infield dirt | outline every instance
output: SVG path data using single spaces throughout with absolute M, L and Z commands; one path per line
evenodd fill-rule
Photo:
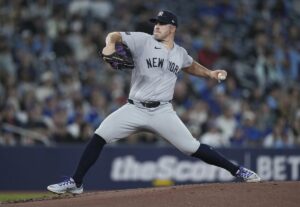
M 90 192 L 75 196 L 70 195 L 57 197 L 53 199 L 30 201 L 15 203 L 0 204 L 1 207 L 61 207 L 146 207 L 237 207 L 300 207 L 300 181 L 296 182 L 273 182 L 251 183 L 222 183 L 186 185 L 181 185 L 169 187 L 164 187 L 137 189 L 108 191 Z

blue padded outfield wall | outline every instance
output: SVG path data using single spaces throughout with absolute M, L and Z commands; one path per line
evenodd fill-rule
M 144 146 L 137 145 L 135 146 L 106 146 L 103 151 L 101 156 L 97 162 L 88 173 L 85 180 L 84 186 L 86 190 L 102 190 L 147 187 L 164 185 L 198 183 L 211 182 L 230 182 L 234 181 L 232 176 L 225 170 L 212 166 L 206 164 L 196 159 L 182 154 L 172 147 L 166 147 Z M 84 144 L 77 146 L 39 147 L 0 147 L 0 190 L 45 190 L 47 185 L 60 181 L 60 177 L 66 175 L 72 175 L 82 152 L 84 148 Z M 291 180 L 300 180 L 300 149 L 241 149 L 217 149 L 222 153 L 233 161 L 237 162 L 256 171 L 265 180 L 276 180 L 280 181 Z

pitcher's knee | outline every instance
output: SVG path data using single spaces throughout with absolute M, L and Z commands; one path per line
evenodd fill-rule
M 191 155 L 197 151 L 200 145 L 200 144 L 201 143 L 196 140 L 190 143 L 186 143 L 186 145 L 178 147 L 179 150 L 183 153 L 190 156 Z
M 102 127 L 98 127 L 95 131 L 94 133 L 102 137 L 106 142 L 106 143 L 110 143 L 114 141 L 113 140 L 111 137 L 110 135 L 109 137 L 109 133 L 106 133 L 108 132 L 102 129 L 100 128 Z

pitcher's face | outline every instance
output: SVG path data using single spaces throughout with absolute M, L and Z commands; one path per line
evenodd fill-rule
M 157 22 L 154 27 L 154 29 L 153 33 L 154 37 L 157 41 L 161 41 L 166 40 L 171 34 L 172 36 L 172 25 L 168 24 L 164 24 L 164 23 Z

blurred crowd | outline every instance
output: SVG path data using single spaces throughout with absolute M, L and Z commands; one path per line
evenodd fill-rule
M 174 108 L 195 137 L 202 142 L 218 147 L 260 147 L 287 148 L 300 146 L 300 1 L 294 0 L 209 0 L 179 0 L 175 1 L 161 0 L 148 1 L 136 0 L 72 0 L 0 0 L 0 145 L 11 146 L 46 145 L 66 143 L 81 143 L 87 141 L 104 118 L 126 102 L 130 84 L 130 72 L 113 71 L 101 60 L 99 53 L 104 46 L 105 36 L 112 31 L 143 31 L 151 34 L 154 26 L 146 22 L 161 9 L 171 10 L 178 15 L 180 21 L 177 31 L 176 42 L 185 48 L 193 58 L 210 69 L 222 68 L 228 70 L 228 77 L 226 81 L 219 83 L 213 80 L 197 78 L 183 73 L 179 74 L 173 101 Z M 146 143 L 164 144 L 163 140 L 150 133 L 139 133 L 118 143 Z

